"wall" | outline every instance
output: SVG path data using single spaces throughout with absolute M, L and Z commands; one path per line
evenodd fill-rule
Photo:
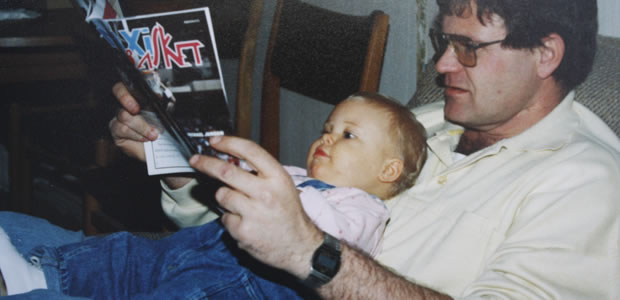
M 598 0 L 599 22 L 599 33 L 603 35 L 610 36 L 620 37 L 620 1 L 616 0 Z

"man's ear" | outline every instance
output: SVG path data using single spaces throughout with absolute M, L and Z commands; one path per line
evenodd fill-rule
M 395 182 L 400 176 L 403 170 L 404 164 L 401 159 L 392 158 L 386 160 L 383 165 L 381 172 L 378 178 L 380 182 L 388 183 Z
M 537 71 L 540 78 L 546 78 L 552 75 L 553 72 L 557 69 L 561 62 L 563 58 L 565 49 L 565 45 L 563 40 L 561 36 L 556 33 L 551 33 L 546 37 L 542 39 L 543 45 L 536 49 L 539 53 L 538 62 L 538 67 Z

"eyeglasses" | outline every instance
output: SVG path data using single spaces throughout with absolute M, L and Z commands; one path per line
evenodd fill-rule
M 448 46 L 452 46 L 457 56 L 458 61 L 465 67 L 475 67 L 477 62 L 476 50 L 497 43 L 503 42 L 506 39 L 480 43 L 475 43 L 469 38 L 464 36 L 444 33 L 435 31 L 436 30 L 431 29 L 429 35 L 433 46 L 436 52 L 435 57 L 437 59 L 443 55 L 448 47 Z

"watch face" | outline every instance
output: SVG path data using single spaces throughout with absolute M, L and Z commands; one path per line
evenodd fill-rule
M 315 254 L 315 258 L 313 260 L 313 268 L 317 271 L 330 277 L 333 277 L 337 272 L 339 268 L 340 264 L 340 252 L 327 246 L 323 245 L 318 250 Z
M 341 250 L 340 241 L 329 234 L 325 233 L 324 241 L 323 244 L 316 249 L 312 257 L 311 267 L 311 271 L 308 277 L 302 281 L 307 286 L 313 288 L 317 288 L 329 282 L 337 273 L 340 267 L 341 261 Z

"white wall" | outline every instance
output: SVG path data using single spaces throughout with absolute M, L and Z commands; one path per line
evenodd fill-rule
M 620 0 L 598 0 L 599 24 L 599 33 L 603 35 L 610 36 L 620 37 Z

